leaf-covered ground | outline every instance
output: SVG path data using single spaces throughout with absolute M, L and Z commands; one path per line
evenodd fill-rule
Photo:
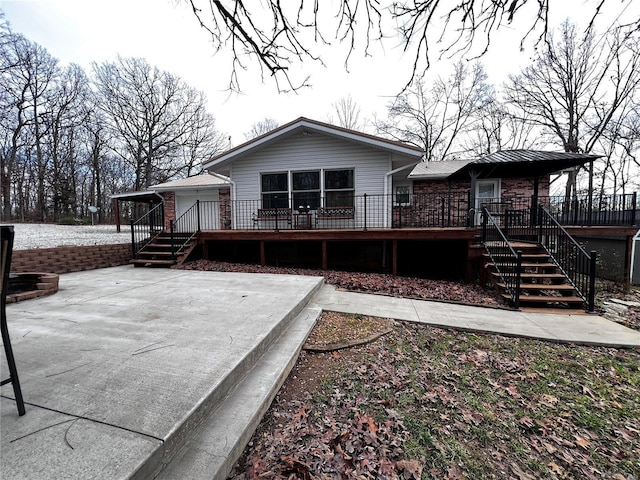
M 326 283 L 350 291 L 381 294 L 398 297 L 447 301 L 483 305 L 504 305 L 502 300 L 493 289 L 486 289 L 474 284 L 466 284 L 450 281 L 432 280 L 419 278 L 394 276 L 387 274 L 352 272 L 295 268 L 288 268 L 223 262 L 203 260 L 198 260 L 184 265 L 184 269 L 212 271 L 255 273 L 270 273 L 321 276 L 325 278 Z
M 520 478 L 577 478 L 636 479 L 640 477 L 640 355 L 639 351 L 559 345 L 530 340 L 456 332 L 408 323 L 396 323 L 392 332 L 367 345 L 331 353 L 304 352 L 230 477 L 234 479 L 285 478 L 323 479 L 346 478 Z
M 552 344 L 540 341 L 461 332 L 395 321 L 391 332 L 370 343 L 327 353 L 304 351 L 229 478 L 236 479 L 486 479 L 522 479 L 543 478 L 640 480 L 640 351 Z M 200 261 L 184 267 L 205 270 L 323 275 L 328 283 L 344 289 L 404 297 L 441 300 L 483 305 L 500 305 L 500 301 L 492 291 L 465 284 L 373 274 L 267 267 Z M 389 320 L 325 312 L 309 339 L 314 343 L 334 344 L 337 339 L 368 337 L 379 328 L 388 328 Z M 640 330 L 640 296 L 637 291 L 625 292 L 610 285 L 599 286 L 598 305 L 613 297 L 631 303 L 627 306 L 615 304 L 609 318 Z

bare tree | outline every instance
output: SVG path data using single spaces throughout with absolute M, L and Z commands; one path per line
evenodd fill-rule
M 81 132 L 88 118 L 85 106 L 89 92 L 88 80 L 84 71 L 79 65 L 71 64 L 60 71 L 54 80 L 48 96 L 47 110 L 43 117 L 43 123 L 46 129 L 46 144 L 45 149 L 48 162 L 48 178 L 51 185 L 51 202 L 53 218 L 57 220 L 62 217 L 73 217 L 80 213 L 78 203 L 80 164 L 83 153 L 80 147 Z
M 279 123 L 275 119 L 267 117 L 259 121 L 252 124 L 250 130 L 244 133 L 245 138 L 247 141 L 260 136 L 269 132 L 279 127 Z
M 405 53 L 412 58 L 413 68 L 407 86 L 427 69 L 433 56 L 432 49 L 437 46 L 437 56 L 452 56 L 460 52 L 469 52 L 472 46 L 481 55 L 489 49 L 492 38 L 499 29 L 511 25 L 514 20 L 523 19 L 521 43 L 532 37 L 537 45 L 546 39 L 552 7 L 550 0 L 455 0 L 451 1 L 425 0 L 406 2 L 370 0 L 340 0 L 336 2 L 268 0 L 264 2 L 248 2 L 244 0 L 183 0 L 192 10 L 198 22 L 211 36 L 214 49 L 219 50 L 226 46 L 231 48 L 233 60 L 230 89 L 240 90 L 238 72 L 247 68 L 246 59 L 256 61 L 262 70 L 262 78 L 267 74 L 275 80 L 279 90 L 296 89 L 308 84 L 308 77 L 300 80 L 290 78 L 291 68 L 299 65 L 308 60 L 322 64 L 321 46 L 339 43 L 346 45 L 345 67 L 348 67 L 350 57 L 355 53 L 368 56 L 373 42 L 401 44 Z M 620 12 L 631 6 L 631 0 L 585 0 L 577 6 L 592 15 L 587 30 L 591 28 L 602 11 L 616 9 Z M 624 27 L 633 30 L 640 29 L 640 18 L 630 17 Z
M 467 151 L 472 152 L 476 157 L 507 149 L 534 149 L 542 146 L 539 130 L 533 125 L 509 114 L 507 105 L 499 100 L 496 95 L 492 97 L 488 97 L 489 101 L 483 102 L 481 111 L 472 126 L 467 133 L 464 143 Z
M 327 119 L 329 123 L 334 124 L 347 129 L 354 130 L 362 130 L 361 112 L 360 108 L 355 100 L 349 95 L 341 98 L 332 104 L 333 112 L 329 114 Z M 333 115 L 333 114 L 335 114 L 335 120 Z
M 623 116 L 636 101 L 640 79 L 640 51 L 637 36 L 629 34 L 620 29 L 614 29 L 605 36 L 598 39 L 593 32 L 584 37 L 579 37 L 574 25 L 565 21 L 560 30 L 558 39 L 550 35 L 548 46 L 521 74 L 509 77 L 505 85 L 506 100 L 513 105 L 513 113 L 519 119 L 541 127 L 549 142 L 558 144 L 567 152 L 592 152 L 609 125 L 616 116 Z M 575 171 L 567 182 L 566 196 L 570 197 L 575 191 Z
M 186 160 L 184 147 L 196 137 L 204 137 L 196 131 L 214 127 L 212 122 L 204 123 L 206 99 L 204 94 L 190 87 L 177 77 L 150 65 L 144 59 L 119 57 L 114 63 L 93 64 L 97 94 L 97 105 L 105 114 L 117 145 L 114 150 L 130 165 L 134 172 L 134 189 L 144 189 L 155 183 L 161 183 L 175 176 L 184 175 L 194 164 L 193 152 L 199 152 L 207 156 L 210 149 L 191 149 Z M 215 131 L 206 130 L 214 139 Z
M 23 148 L 33 148 L 35 154 L 33 168 L 29 173 L 37 179 L 37 200 L 38 218 L 44 221 L 46 214 L 47 193 L 46 160 L 43 150 L 43 140 L 47 129 L 43 124 L 43 116 L 46 112 L 47 95 L 53 78 L 57 72 L 57 62 L 43 47 L 28 40 L 22 36 L 3 29 L 0 56 L 0 100 L 3 104 L 0 109 L 3 113 L 0 117 L 2 132 L 1 138 L 3 143 L 0 153 L 0 189 L 2 196 L 3 218 L 10 219 L 12 212 L 12 201 L 11 182 L 20 154 L 25 155 Z
M 425 80 L 416 81 L 393 101 L 388 108 L 388 120 L 375 122 L 378 132 L 396 140 L 412 144 L 425 150 L 425 161 L 442 160 L 456 156 L 464 156 L 470 154 L 461 137 L 475 127 L 479 113 L 486 104 L 492 101 L 493 90 L 487 82 L 487 77 L 481 64 L 470 65 L 459 61 L 454 67 L 453 73 L 447 78 L 438 77 L 428 89 Z

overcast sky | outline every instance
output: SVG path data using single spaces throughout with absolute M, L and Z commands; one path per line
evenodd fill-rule
M 371 58 L 353 57 L 348 73 L 344 67 L 344 50 L 338 46 L 323 50 L 324 68 L 309 63 L 304 65 L 303 72 L 311 74 L 312 87 L 297 94 L 279 94 L 273 82 L 261 83 L 258 69 L 252 68 L 241 76 L 242 95 L 228 92 L 231 63 L 228 51 L 214 52 L 207 34 L 201 28 L 185 3 L 172 0 L 1 0 L 0 5 L 13 30 L 42 45 L 63 64 L 72 62 L 82 65 L 89 74 L 91 62 L 113 61 L 118 54 L 127 57 L 144 57 L 151 64 L 178 75 L 188 84 L 207 93 L 210 110 L 216 118 L 218 129 L 230 135 L 234 145 L 241 143 L 253 123 L 269 117 L 283 124 L 303 115 L 324 122 L 332 111 L 332 103 L 350 94 L 360 107 L 363 117 L 369 118 L 374 114 L 385 117 L 387 103 L 407 82 L 411 58 L 402 59 L 400 50 L 388 42 L 385 50 L 376 47 Z M 530 43 L 523 53 L 519 49 L 520 34 L 517 28 L 504 29 L 493 43 L 489 54 L 482 59 L 492 82 L 499 84 L 508 73 L 517 73 L 531 58 L 534 46 Z M 575 15 L 586 10 L 583 0 L 556 0 L 553 22 L 560 22 L 569 15 Z M 640 1 L 633 0 L 627 8 L 640 9 Z M 441 61 L 435 68 L 443 71 L 450 64 Z M 621 0 L 609 0 L 609 5 L 618 7 Z

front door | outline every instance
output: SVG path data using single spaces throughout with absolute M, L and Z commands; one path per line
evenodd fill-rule
M 480 225 L 482 220 L 481 217 L 482 207 L 486 206 L 490 213 L 499 213 L 500 191 L 500 183 L 499 179 L 494 179 L 492 180 L 481 180 L 477 181 L 476 186 L 475 198 L 476 200 L 476 225 Z

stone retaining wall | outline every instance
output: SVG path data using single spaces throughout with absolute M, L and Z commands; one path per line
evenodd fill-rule
M 59 274 L 80 271 L 117 266 L 128 264 L 131 259 L 131 244 L 120 244 L 83 246 L 67 246 L 52 248 L 25 250 L 13 250 L 11 272 L 43 272 Z

